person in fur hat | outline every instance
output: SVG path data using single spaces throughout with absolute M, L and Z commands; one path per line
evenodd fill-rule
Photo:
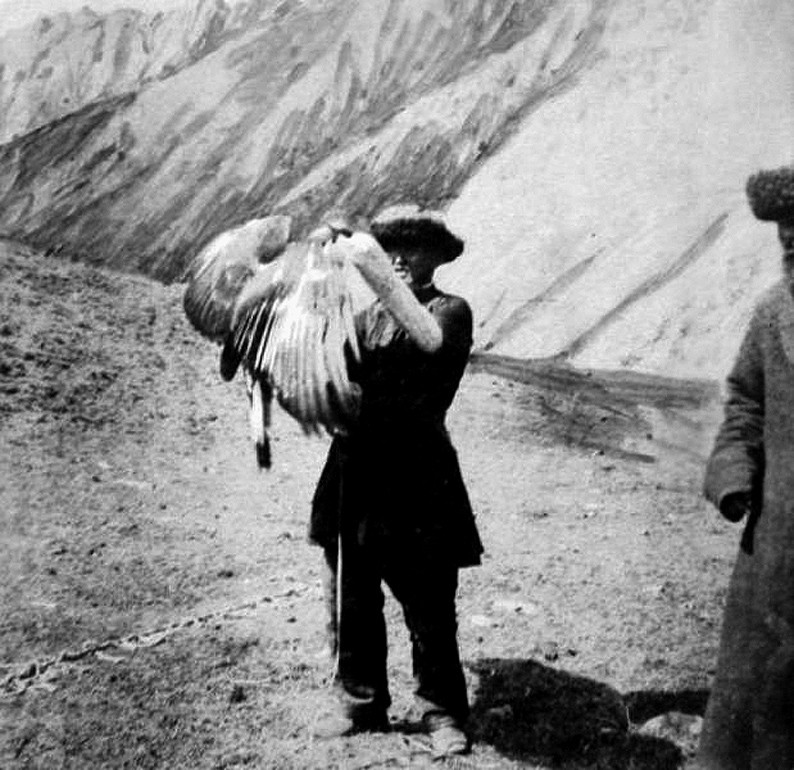
M 706 468 L 704 488 L 706 496 L 730 522 L 744 522 L 743 536 L 731 580 L 724 617 L 716 677 L 709 698 L 695 767 L 699 770 L 791 770 L 794 766 L 794 166 L 756 173 L 748 180 L 747 191 L 751 208 L 759 220 L 776 222 L 783 253 L 783 278 L 758 300 L 734 366 L 728 377 L 724 418 Z
M 472 313 L 465 299 L 444 293 L 433 284 L 434 269 L 460 255 L 465 244 L 447 228 L 441 216 L 412 206 L 395 206 L 384 211 L 371 222 L 371 233 L 339 238 L 339 244 L 380 297 L 356 318 L 361 361 L 351 365 L 350 377 L 362 388 L 358 420 L 346 434 L 334 438 L 313 499 L 309 539 L 324 549 L 325 591 L 332 645 L 337 655 L 334 708 L 311 727 L 317 738 L 388 729 L 387 645 L 382 582 L 401 604 L 411 639 L 416 702 L 436 755 L 463 753 L 470 747 L 465 730 L 469 707 L 465 680 L 459 656 L 455 598 L 460 568 L 479 564 L 482 547 L 455 451 L 445 427 L 445 416 L 457 390 L 472 344 Z M 387 267 L 378 273 L 378 259 Z

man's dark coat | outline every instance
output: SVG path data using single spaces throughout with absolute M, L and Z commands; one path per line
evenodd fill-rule
M 382 557 L 410 562 L 417 559 L 459 567 L 479 564 L 482 547 L 454 448 L 443 423 L 465 368 L 472 341 L 472 316 L 466 301 L 430 286 L 416 291 L 417 298 L 437 320 L 443 332 L 443 346 L 434 354 L 423 353 L 378 301 L 356 319 L 363 360 L 350 374 L 361 386 L 363 394 L 360 418 L 348 435 L 335 437 L 314 496 L 309 534 L 310 541 L 325 547 L 333 546 L 341 528 L 355 531 L 358 542 Z
M 705 494 L 717 507 L 729 492 L 749 492 L 756 508 L 746 525 L 742 543 L 733 573 L 724 618 L 717 673 L 707 710 L 698 759 L 701 768 L 725 770 L 791 770 L 794 766 L 794 301 L 786 283 L 780 282 L 764 295 L 757 306 L 727 384 L 728 390 L 724 419 L 706 470 Z

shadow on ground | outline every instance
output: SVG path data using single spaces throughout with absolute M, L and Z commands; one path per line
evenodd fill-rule
M 482 659 L 469 664 L 468 668 L 480 678 L 472 708 L 471 724 L 474 740 L 491 745 L 501 754 L 514 760 L 556 768 L 602 768 L 612 770 L 643 768 L 647 770 L 677 770 L 685 758 L 681 749 L 674 741 L 637 732 L 636 726 L 655 716 L 672 711 L 701 715 L 705 707 L 707 693 L 702 691 L 664 692 L 635 692 L 623 695 L 612 688 L 594 680 L 553 669 L 532 660 L 508 659 Z

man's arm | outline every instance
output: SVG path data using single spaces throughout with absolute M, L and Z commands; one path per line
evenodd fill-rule
M 760 338 L 763 322 L 757 312 L 751 322 L 741 346 L 734 366 L 727 379 L 727 396 L 724 419 L 716 437 L 714 446 L 707 465 L 704 483 L 705 496 L 731 521 L 737 521 L 750 511 L 753 499 L 760 489 L 764 467 L 764 386 L 763 355 Z
M 439 350 L 443 343 L 443 333 L 438 323 L 431 313 L 418 301 L 411 290 L 395 271 L 387 255 L 373 237 L 365 233 L 355 233 L 349 238 L 340 239 L 338 245 L 359 271 L 369 286 L 408 334 L 424 352 L 433 353 Z

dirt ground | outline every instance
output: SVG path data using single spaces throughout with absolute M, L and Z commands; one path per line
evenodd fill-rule
M 487 551 L 482 566 L 462 572 L 459 594 L 459 637 L 473 704 L 471 756 L 434 763 L 412 710 L 409 644 L 395 601 L 388 599 L 393 732 L 328 742 L 312 741 L 306 730 L 328 699 L 332 662 L 323 653 L 319 552 L 305 541 L 309 501 L 328 445 L 325 439 L 306 439 L 286 415 L 275 415 L 272 471 L 258 472 L 247 433 L 247 408 L 242 382 L 222 383 L 217 373 L 217 349 L 191 329 L 181 311 L 181 289 L 39 256 L 22 247 L 4 243 L 0 248 L 0 762 L 2 768 L 226 768 L 335 768 L 406 767 L 670 769 L 680 767 L 694 747 L 713 670 L 722 606 L 739 531 L 720 520 L 699 495 L 703 461 L 719 409 L 693 385 L 575 375 L 555 367 L 517 369 L 504 362 L 474 362 L 448 418 Z

